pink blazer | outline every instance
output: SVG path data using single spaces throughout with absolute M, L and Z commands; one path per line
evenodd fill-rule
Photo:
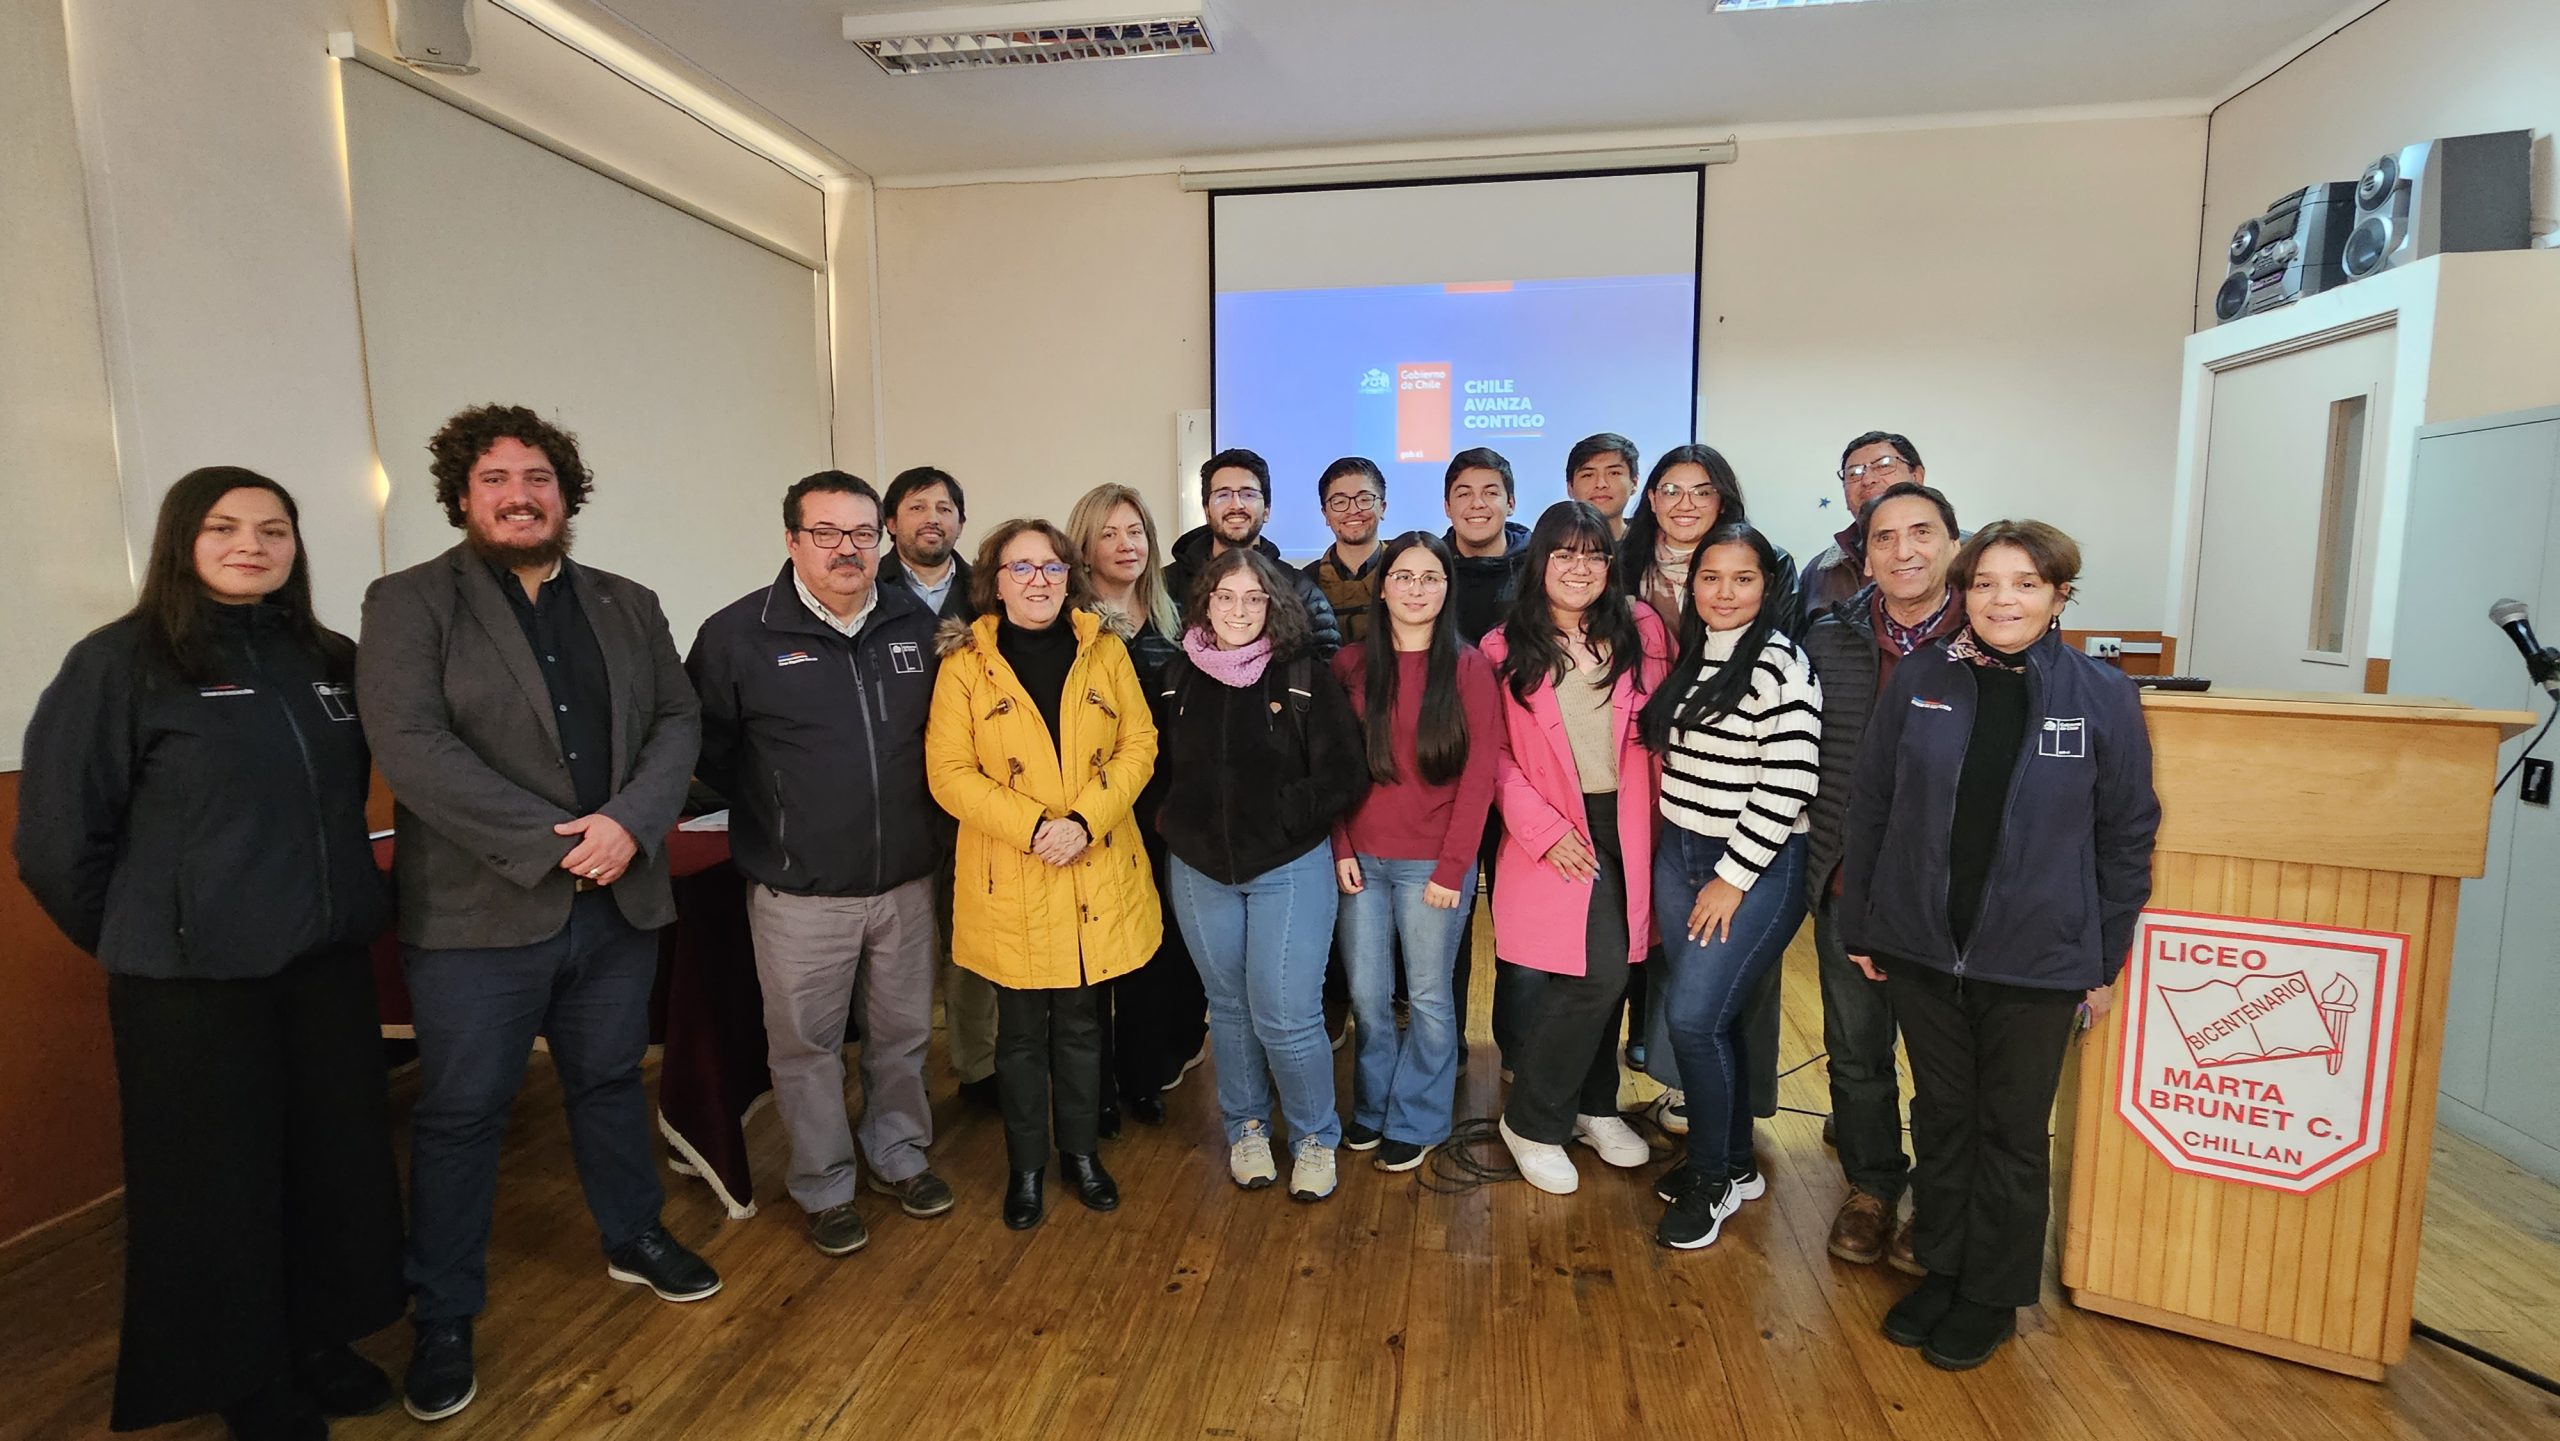
M 1541 684 L 1524 707 L 1505 683 L 1500 690 L 1506 741 L 1496 799 L 1504 824 L 1492 902 L 1498 956 L 1505 961 L 1556 974 L 1584 974 L 1586 922 L 1594 884 L 1568 879 L 1546 860 L 1546 852 L 1569 831 L 1590 842 L 1577 770 L 1552 683 Z M 1612 707 L 1619 748 L 1618 839 L 1623 860 L 1631 964 L 1641 962 L 1656 936 L 1650 892 L 1653 844 L 1658 814 L 1658 758 L 1640 741 L 1638 712 L 1669 671 L 1669 641 L 1659 618 L 1649 604 L 1633 604 L 1643 652 L 1640 663 L 1616 682 Z M 1507 653 L 1507 637 L 1499 627 L 1486 635 L 1479 647 L 1498 667 Z

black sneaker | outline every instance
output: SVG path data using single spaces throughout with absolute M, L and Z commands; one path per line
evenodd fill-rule
M 1970 1370 L 1986 1363 L 2016 1332 L 2015 1308 L 1986 1306 L 1957 1297 L 1922 1346 L 1923 1359 L 1938 1369 L 1952 1371 Z
M 714 1268 L 675 1240 L 663 1226 L 654 1226 L 623 1247 L 609 1254 L 608 1276 L 614 1280 L 647 1286 L 661 1299 L 673 1302 L 688 1302 L 702 1299 L 719 1292 L 722 1283 Z
M 1394 1173 L 1408 1172 L 1420 1166 L 1434 1147 L 1399 1140 L 1385 1140 L 1372 1163 L 1376 1170 Z
M 1657 1240 L 1665 1246 L 1683 1250 L 1701 1249 L 1713 1243 L 1732 1208 L 1729 1199 L 1731 1188 L 1729 1181 L 1716 1180 L 1689 1186 L 1677 1200 L 1670 1203 L 1657 1229 Z
M 1923 1347 L 1956 1300 L 1957 1277 L 1932 1273 L 1886 1312 L 1881 1322 L 1881 1330 L 1886 1339 L 1901 1347 Z
M 472 1321 L 468 1317 L 416 1322 L 412 1356 L 403 1387 L 404 1407 L 413 1418 L 427 1423 L 447 1418 L 466 1408 L 477 1394 L 472 1349 Z
M 1675 1204 L 1699 1183 L 1699 1174 L 1685 1157 L 1668 1167 L 1656 1177 L 1653 1193 L 1666 1204 Z
M 294 1384 L 315 1403 L 323 1415 L 334 1418 L 348 1418 L 375 1415 L 391 1405 L 397 1392 L 385 1372 L 344 1344 L 299 1350 L 292 1361 Z
M 1341 1138 L 1343 1146 L 1354 1151 L 1364 1152 L 1378 1148 L 1383 1140 L 1382 1132 L 1356 1123 L 1343 1126 Z
M 1730 1181 L 1732 1187 L 1734 1204 L 1738 1208 L 1739 1203 L 1759 1199 L 1766 1194 L 1767 1184 L 1765 1176 L 1754 1164 L 1731 1174 Z

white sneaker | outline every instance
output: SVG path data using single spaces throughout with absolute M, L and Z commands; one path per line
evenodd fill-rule
M 1574 1122 L 1574 1139 L 1593 1148 L 1608 1165 L 1620 1168 L 1632 1168 L 1644 1165 L 1652 1160 L 1651 1150 L 1640 1136 L 1618 1115 L 1606 1116 L 1577 1115 Z
M 1520 1136 L 1510 1128 L 1506 1117 L 1498 1122 L 1498 1132 L 1525 1180 L 1538 1189 L 1556 1195 L 1573 1194 L 1578 1188 L 1578 1172 L 1564 1146 L 1534 1142 Z
M 1294 1148 L 1289 1192 L 1293 1201 L 1310 1202 L 1323 1200 L 1334 1192 L 1337 1177 L 1335 1151 L 1312 1136 L 1301 1138 Z
M 1278 1179 L 1270 1138 L 1260 1121 L 1247 1122 L 1245 1133 L 1230 1145 L 1230 1175 L 1239 1187 L 1250 1190 L 1268 1187 Z

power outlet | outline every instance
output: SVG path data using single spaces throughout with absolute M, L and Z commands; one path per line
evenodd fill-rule
M 2521 798 L 2524 803 L 2547 807 L 2552 802 L 2553 762 L 2538 757 L 2526 760 L 2522 773 Z
M 2092 657 L 2107 660 L 2118 660 L 2122 659 L 2124 642 L 2120 636 L 2089 636 L 2085 642 L 2086 653 Z

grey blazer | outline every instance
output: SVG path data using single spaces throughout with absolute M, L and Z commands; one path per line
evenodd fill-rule
M 489 565 L 460 544 L 439 557 L 374 581 L 366 594 L 356 677 L 359 711 L 375 760 L 396 798 L 398 933 L 404 943 L 437 949 L 510 947 L 545 941 L 567 925 L 576 879 L 558 867 L 575 840 L 552 830 L 578 813 L 544 677 Z M 611 890 L 623 915 L 635 926 L 655 929 L 675 918 L 663 842 L 684 801 L 700 743 L 699 707 L 654 592 L 628 579 L 569 561 L 563 563 L 604 657 L 611 695 L 613 795 L 601 809 L 634 837 L 640 853 Z

